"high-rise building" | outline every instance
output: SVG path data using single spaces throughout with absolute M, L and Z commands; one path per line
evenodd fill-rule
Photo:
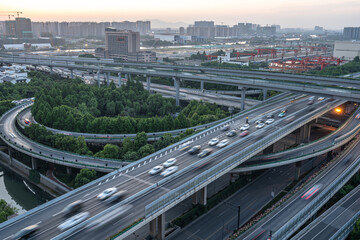
M 360 38 L 360 27 L 345 27 L 343 33 L 343 35 L 344 39 L 349 40 L 359 40 Z
M 7 20 L 9 21 L 5 21 L 5 31 L 6 37 L 16 37 L 16 31 L 15 27 L 16 25 L 16 21 L 12 20 Z
M 133 53 L 141 51 L 140 50 L 140 36 L 139 32 L 135 32 L 128 30 L 118 30 L 114 28 L 108 27 L 105 30 L 105 50 L 107 54 L 107 57 L 114 58 L 126 58 L 126 57 L 129 53 Z
M 32 36 L 31 20 L 29 18 L 25 18 L 19 17 L 14 19 L 16 23 L 15 26 L 16 36 L 19 38 L 31 38 Z
M 185 33 L 185 28 L 184 27 L 180 27 L 179 29 L 179 33 L 180 35 L 184 35 Z

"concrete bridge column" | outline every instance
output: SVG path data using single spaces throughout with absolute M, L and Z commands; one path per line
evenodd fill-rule
M 204 81 L 199 82 L 201 83 L 200 86 L 201 91 L 204 91 Z
M 32 165 L 32 169 L 35 170 L 37 169 L 37 162 L 36 157 L 35 159 L 32 155 L 31 159 Z
M 151 77 L 152 76 L 146 76 L 147 90 L 149 93 L 150 91 Z
M 128 82 L 129 79 L 129 75 L 127 74 L 125 74 L 125 77 Z
M 263 155 L 268 154 L 270 154 L 274 152 L 274 144 L 271 145 L 263 150 Z
M 66 167 L 66 172 L 69 176 L 72 172 L 72 171 L 71 167 Z
M 100 87 L 100 71 L 97 71 L 97 77 L 98 87 Z
M 174 77 L 173 79 L 174 81 L 174 86 L 176 90 L 176 106 L 179 106 L 179 103 L 180 99 L 179 101 L 180 95 L 179 91 L 180 85 L 180 81 L 179 79 Z
M 9 164 L 12 165 L 12 161 L 11 148 L 12 147 L 8 146 L 8 150 L 9 160 Z
M 247 88 L 243 87 L 241 89 L 241 111 L 245 110 L 245 101 L 246 93 L 246 89 Z
M 53 72 L 53 68 L 54 67 L 50 66 L 50 74 L 51 74 L 55 73 Z
M 165 213 L 162 214 L 153 220 L 149 223 L 150 229 L 150 234 L 151 236 L 157 238 L 155 239 L 161 240 L 165 239 Z
M 295 165 L 296 165 L 295 170 L 295 180 L 298 181 L 301 175 L 301 171 L 302 161 L 298 161 L 300 162 L 296 162 Z
M 263 100 L 264 102 L 267 98 L 267 90 L 265 87 L 263 90 Z
M 74 78 L 73 73 L 73 69 L 70 69 L 70 78 L 73 79 Z
M 122 85 L 121 74 L 119 71 L 118 76 L 118 83 L 119 89 Z
M 110 72 L 107 72 L 106 77 L 107 82 L 107 86 L 109 86 L 110 82 Z
M 200 194 L 199 203 L 202 205 L 206 205 L 207 203 L 207 186 L 206 186 L 200 190 L 199 193 Z
M 310 138 L 311 124 L 312 123 L 307 123 L 309 124 L 306 124 L 300 128 L 299 135 L 296 139 L 296 143 L 299 144 L 305 142 L 309 142 Z
M 198 196 L 198 192 L 195 192 L 192 196 L 192 204 L 196 205 L 197 203 L 198 205 L 199 200 Z

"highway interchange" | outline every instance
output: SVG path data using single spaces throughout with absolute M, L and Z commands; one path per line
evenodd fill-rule
M 178 150 L 175 150 L 165 156 L 160 157 L 150 162 L 139 164 L 139 167 L 127 173 L 118 173 L 98 184 L 94 186 L 90 184 L 86 186 L 85 190 L 72 195 L 58 203 L 53 204 L 51 208 L 46 208 L 46 215 L 44 210 L 36 212 L 32 218 L 33 223 L 41 222 L 41 229 L 47 229 L 39 232 L 38 239 L 45 238 L 49 238 L 60 233 L 55 227 L 50 227 L 47 225 L 50 221 L 52 226 L 58 225 L 64 220 L 59 212 L 68 204 L 80 198 L 87 200 L 85 210 L 89 210 L 92 216 L 108 207 L 106 204 L 100 202 L 94 197 L 103 190 L 114 185 L 119 185 L 120 189 L 127 189 L 129 196 L 161 180 L 161 176 L 151 176 L 147 173 L 149 169 L 171 157 L 177 157 L 180 169 L 194 162 L 199 157 L 188 155 L 185 151 L 179 154 Z M 156 188 L 155 194 L 149 196 L 147 195 L 130 203 L 135 206 L 132 211 L 132 215 L 122 219 L 117 223 L 118 227 L 109 225 L 109 229 L 108 234 L 115 233 L 142 216 L 144 216 L 143 210 L 146 205 L 154 200 L 159 196 L 172 189 L 191 178 L 196 172 L 194 171 L 183 175 L 180 180 L 173 179 L 160 187 Z M 289 103 L 289 99 L 285 99 L 278 106 L 276 111 L 273 105 L 261 107 L 249 115 L 249 119 L 256 119 L 268 112 L 278 112 L 287 105 L 289 114 L 297 112 L 300 116 L 303 111 L 308 112 L 306 108 L 306 99 L 301 100 L 292 104 Z M 277 129 L 276 125 L 284 124 L 282 120 L 277 120 L 273 126 L 268 126 L 247 136 L 247 141 L 241 141 L 241 146 L 244 147 L 257 140 L 262 134 L 266 134 Z M 27 226 L 29 222 L 19 219 L 13 228 L 11 225 L 1 229 L 0 237 L 6 238 L 12 235 L 17 230 Z M 197 140 L 202 145 L 207 145 L 207 141 L 216 136 L 223 137 L 225 133 L 219 129 Z M 231 126 L 237 130 L 245 121 L 244 117 L 234 122 Z M 230 150 L 223 154 L 223 159 L 230 155 L 235 151 L 237 146 L 229 145 Z M 45 216 L 52 216 L 50 220 L 43 221 Z M 327 102 L 326 101 L 317 103 L 319 107 Z M 212 159 L 212 165 L 214 165 L 218 159 Z M 211 165 L 203 167 L 204 170 Z M 85 234 L 81 234 L 81 239 L 84 235 Z M 253 132 L 254 128 L 249 130 Z M 236 136 L 234 140 L 239 139 Z M 210 154 L 209 160 L 212 158 Z M 103 232 L 98 234 L 105 234 Z

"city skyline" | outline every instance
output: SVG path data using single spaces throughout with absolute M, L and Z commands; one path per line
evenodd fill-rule
M 99 22 L 103 21 L 146 20 L 152 20 L 157 19 L 168 22 L 183 22 L 187 24 L 191 24 L 197 20 L 213 20 L 217 24 L 235 25 L 239 22 L 251 22 L 263 25 L 270 24 L 277 24 L 284 28 L 289 27 L 293 27 L 312 28 L 316 25 L 322 26 L 327 29 L 341 29 L 346 26 L 360 26 L 360 2 L 351 0 L 342 1 L 336 0 L 323 1 L 325 0 L 314 1 L 306 0 L 299 3 L 284 0 L 268 1 L 264 0 L 244 1 L 227 0 L 220 3 L 212 0 L 208 1 L 200 0 L 195 2 L 187 0 L 179 2 L 172 2 L 171 5 L 167 1 L 159 0 L 150 2 L 141 0 L 134 2 L 119 3 L 108 0 L 104 0 L 100 6 L 94 2 L 86 2 L 82 0 L 76 2 L 67 0 L 63 1 L 55 7 L 53 3 L 42 0 L 27 1 L 21 0 L 16 0 L 0 4 L 2 20 L 7 20 L 7 12 L 14 12 L 19 11 L 24 13 L 20 16 L 31 18 L 32 21 L 92 21 Z

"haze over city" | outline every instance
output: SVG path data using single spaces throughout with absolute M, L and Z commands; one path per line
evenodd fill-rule
M 133 1 L 114 1 L 110 0 L 98 1 L 88 1 L 82 0 L 76 1 L 66 0 L 56 3 L 52 1 L 40 0 L 26 1 L 28 0 L 15 0 L 13 1 L 3 1 L 0 5 L 0 9 L 7 11 L 22 11 L 24 16 L 28 17 L 35 21 L 122 21 L 127 20 L 132 21 L 142 19 L 142 20 L 157 19 L 169 22 L 184 22 L 189 24 L 196 20 L 213 20 L 218 23 L 222 23 L 230 25 L 240 22 L 255 22 L 259 24 L 278 24 L 284 27 L 293 27 L 312 28 L 316 25 L 320 25 L 327 29 L 340 29 L 346 26 L 350 26 L 360 24 L 360 1 L 348 0 L 322 0 L 316 1 L 308 0 L 300 1 L 278 0 L 269 1 L 265 0 L 258 0 L 250 1 L 240 0 L 210 1 L 203 0 L 193 1 L 189 0 L 179 1 L 167 1 L 163 0 L 149 1 L 145 0 Z M 166 27 L 161 25 L 153 27 Z

